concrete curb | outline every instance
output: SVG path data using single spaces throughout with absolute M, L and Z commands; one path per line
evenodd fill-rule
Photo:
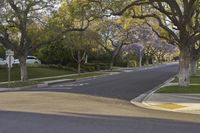
M 118 69 L 123 72 L 123 71 L 130 70 L 134 71 L 135 72 L 136 71 L 149 70 L 161 67 L 174 64 L 178 64 L 175 62 L 173 63 L 160 64 L 153 66 L 144 66 L 140 68 L 141 67 L 133 68 L 135 69 L 131 68 L 126 68 Z
M 64 77 L 77 76 L 78 74 L 68 74 L 69 75 L 51 76 L 51 77 L 33 78 L 33 79 L 29 79 L 30 81 L 36 81 L 36 80 L 52 79 L 52 78 L 64 78 Z M 94 71 L 94 72 L 86 72 L 86 73 L 80 73 L 84 75 L 84 74 L 90 74 L 90 73 L 101 73 L 101 72 L 104 72 L 104 71 Z M 4 84 L 9 82 L 0 82 L 0 84 Z M 19 79 L 18 81 L 20 81 Z M 106 71 L 105 71 L 106 72 Z
M 47 86 L 59 83 L 69 82 L 73 82 L 77 80 L 73 79 L 61 79 L 63 80 L 58 80 L 46 81 L 42 83 L 34 85 L 26 86 L 22 87 L 10 88 L 0 88 L 0 92 L 11 91 L 18 91 L 28 89 L 36 87 L 35 88 L 43 87 L 47 87 Z
M 161 84 L 157 86 L 151 90 L 147 91 L 149 92 L 144 93 L 137 97 L 131 100 L 131 102 L 141 102 L 141 103 L 147 100 L 151 95 L 157 91 L 163 86 L 169 83 L 174 80 L 174 79 L 177 75 L 171 77 L 170 78 Z
M 131 99 L 131 104 L 132 104 L 138 107 L 150 110 L 154 110 L 161 111 L 169 112 L 178 113 L 185 114 L 189 115 L 187 114 L 196 115 L 200 115 L 199 113 L 192 112 L 190 111 L 186 111 L 174 110 L 162 108 L 154 106 L 150 106 L 148 103 L 144 102 L 141 103 L 141 102 L 132 101 Z
M 188 109 L 184 110 L 177 109 L 175 110 L 171 109 L 163 108 L 160 107 L 147 102 L 150 97 L 158 90 L 162 87 L 169 84 L 173 79 L 176 76 L 178 75 L 176 75 L 170 78 L 170 79 L 166 81 L 162 84 L 149 91 L 146 93 L 142 94 L 134 99 L 133 98 L 130 102 L 136 106 L 138 107 L 147 109 L 152 110 L 162 111 L 171 112 L 184 114 L 188 114 L 199 115 L 199 112 L 195 112 L 195 110 L 191 110 L 189 111 Z M 169 104 L 173 104 L 177 105 L 176 104 L 180 105 L 182 104 L 170 102 Z M 162 104 L 161 102 L 160 104 Z M 189 105 L 188 107 L 190 107 Z
M 73 82 L 77 80 L 75 79 L 60 79 L 62 80 L 58 80 L 44 81 L 43 83 L 39 84 L 36 85 L 37 88 L 43 87 L 47 87 L 47 86 L 56 84 L 61 83 Z
M 11 91 L 18 91 L 32 88 L 36 88 L 47 87 L 50 85 L 52 85 L 60 83 L 64 83 L 73 82 L 81 80 L 85 80 L 92 79 L 98 77 L 102 77 L 110 75 L 112 75 L 112 72 L 111 72 L 107 74 L 104 74 L 96 76 L 89 77 L 76 79 L 65 79 L 55 80 L 45 81 L 41 83 L 33 85 L 21 87 L 11 88 L 0 88 L 0 92 Z M 73 75 L 69 75 L 69 76 L 78 75 L 76 74 L 71 74 Z M 88 72 L 91 73 L 93 72 Z M 89 73 L 84 73 L 87 74 Z
M 60 79 L 62 80 L 57 80 L 45 81 L 44 84 L 48 86 L 49 85 L 58 84 L 59 83 L 72 82 L 77 80 L 73 79 Z
M 162 86 L 164 86 L 172 81 L 173 81 L 173 79 L 178 75 L 174 75 L 176 76 L 173 76 L 167 80 L 163 83 L 159 85 L 151 90 L 143 94 L 142 94 L 139 96 L 131 100 L 130 103 L 134 104 L 136 106 L 147 109 L 150 109 L 162 111 L 171 111 L 169 110 L 163 109 L 156 107 L 148 106 L 148 104 L 146 102 L 153 94 L 154 93 L 159 90 Z M 175 112 L 177 111 L 172 111 Z

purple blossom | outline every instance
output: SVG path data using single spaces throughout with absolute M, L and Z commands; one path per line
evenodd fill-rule
M 139 57 L 140 57 L 144 55 L 144 46 L 142 44 L 138 43 L 132 43 L 134 44 L 126 45 L 124 46 L 122 50 L 124 52 L 130 53 L 134 52 L 138 58 Z

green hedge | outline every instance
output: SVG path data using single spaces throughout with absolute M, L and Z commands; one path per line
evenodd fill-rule
M 95 71 L 104 70 L 109 69 L 109 65 L 104 63 L 90 63 L 86 64 L 83 64 L 81 67 L 82 70 L 85 71 L 90 71 L 88 72 Z

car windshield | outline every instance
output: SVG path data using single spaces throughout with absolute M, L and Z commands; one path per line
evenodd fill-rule
M 36 57 L 27 57 L 27 59 L 36 59 Z

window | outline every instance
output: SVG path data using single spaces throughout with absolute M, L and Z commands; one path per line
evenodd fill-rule
M 27 59 L 36 59 L 36 57 L 35 57 L 29 56 L 31 57 L 27 57 Z

